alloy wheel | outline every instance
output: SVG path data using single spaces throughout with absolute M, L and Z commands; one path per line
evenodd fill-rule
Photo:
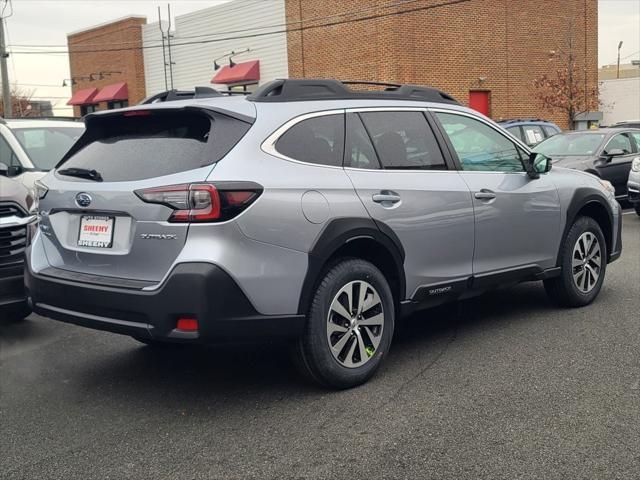
M 362 366 L 372 358 L 381 341 L 384 328 L 384 312 L 381 299 L 378 293 L 372 285 L 364 281 L 359 280 L 348 283 L 338 291 L 331 303 L 327 319 L 327 337 L 330 349 L 335 359 L 342 365 L 349 368 L 354 368 Z
M 599 239 L 591 232 L 584 232 L 578 239 L 573 249 L 572 262 L 572 269 L 573 279 L 576 286 L 582 293 L 589 293 L 596 285 L 600 276 L 602 260 L 602 254 Z

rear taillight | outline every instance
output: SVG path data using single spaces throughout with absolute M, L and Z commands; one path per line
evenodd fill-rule
M 184 184 L 157 187 L 141 190 L 136 190 L 135 194 L 145 202 L 166 205 L 174 210 L 167 221 L 176 223 L 191 222 L 219 222 L 231 219 L 240 213 L 255 201 L 262 192 L 262 186 L 251 182 L 224 182 L 220 183 L 206 183 Z

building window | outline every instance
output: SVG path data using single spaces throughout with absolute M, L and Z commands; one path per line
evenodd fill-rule
M 89 104 L 91 105 L 82 105 L 80 106 L 81 116 L 84 116 L 90 113 L 97 111 L 97 109 L 98 105 L 94 104 Z
M 116 109 L 128 107 L 128 100 L 123 100 L 121 101 L 109 101 L 107 104 L 107 109 L 111 110 L 112 109 Z

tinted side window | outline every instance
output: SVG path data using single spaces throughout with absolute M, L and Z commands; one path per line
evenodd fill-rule
M 522 134 L 519 126 L 513 126 L 515 127 L 511 127 L 507 128 L 507 132 L 508 131 L 517 138 L 523 141 Z
M 633 153 L 633 148 L 632 148 L 630 139 L 626 133 L 622 134 L 618 134 L 611 138 L 606 147 L 604 152 L 609 152 L 615 149 L 622 149 L 626 153 Z
M 514 143 L 494 129 L 480 121 L 463 115 L 443 113 L 436 113 L 458 156 L 463 170 L 472 171 L 492 171 L 515 172 L 524 171 L 521 157 Z
M 360 118 L 357 114 L 351 113 L 346 116 L 346 120 L 345 165 L 347 167 L 369 169 L 380 169 L 380 164 L 378 158 L 370 138 Z
M 342 166 L 344 142 L 344 115 L 335 114 L 316 117 L 301 121 L 293 126 L 282 135 L 278 140 L 275 147 L 278 152 L 292 159 L 321 165 Z
M 549 126 L 544 126 L 543 128 L 547 137 L 550 137 L 559 133 L 559 129 L 558 131 L 556 128 Z
M 375 149 L 381 163 L 385 169 L 414 169 L 439 170 L 446 169 L 445 162 L 434 135 L 424 115 L 420 112 L 371 112 L 360 114 L 363 122 L 374 143 Z
M 640 152 L 640 132 L 634 132 L 630 134 L 635 138 L 636 148 L 637 152 Z

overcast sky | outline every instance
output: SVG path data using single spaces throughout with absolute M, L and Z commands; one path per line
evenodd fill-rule
M 150 22 L 157 19 L 157 7 L 161 6 L 165 16 L 167 1 L 145 0 L 13 0 L 14 15 L 7 19 L 8 45 L 15 45 L 66 45 L 66 34 L 78 30 L 132 14 L 147 16 Z M 624 42 L 621 52 L 624 62 L 629 62 L 633 59 L 640 59 L 640 0 L 599 0 L 599 66 L 616 62 L 618 41 Z M 70 89 L 61 87 L 63 79 L 70 77 L 67 54 L 30 55 L 16 54 L 10 57 L 8 64 L 11 83 L 34 92 L 34 97 L 61 97 L 51 98 L 55 105 L 57 114 L 71 114 L 64 106 L 70 95 Z M 214 5 L 224 0 L 172 0 L 172 15 L 179 15 Z M 33 86 L 37 84 L 53 85 L 49 87 Z M 267 5 L 270 0 L 263 0 Z M 1 5 L 6 0 L 0 0 Z M 10 7 L 5 13 L 10 13 Z

